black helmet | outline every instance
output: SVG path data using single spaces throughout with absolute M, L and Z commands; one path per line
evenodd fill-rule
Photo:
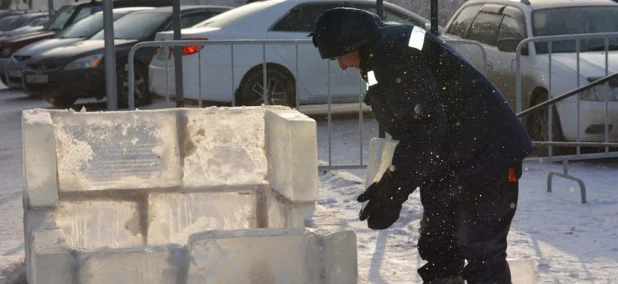
M 383 23 L 381 19 L 375 14 L 364 10 L 349 8 L 339 7 L 330 9 L 319 16 L 316 22 L 314 31 L 309 36 L 313 36 L 313 43 L 318 49 L 322 59 L 337 57 L 351 52 L 357 49 L 363 45 L 377 38 L 380 32 L 380 27 Z

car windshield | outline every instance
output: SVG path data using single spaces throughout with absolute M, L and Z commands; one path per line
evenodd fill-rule
M 585 7 L 582 6 L 578 7 L 565 7 L 535 10 L 532 15 L 533 27 L 533 33 L 535 37 L 542 36 L 580 34 L 618 32 L 618 7 L 610 6 Z M 601 37 L 590 39 L 582 39 L 580 42 L 580 51 L 601 51 L 605 50 L 605 40 Z M 566 40 L 552 42 L 552 53 L 576 52 L 576 40 Z M 537 54 L 547 53 L 549 48 L 548 43 L 535 43 Z M 609 50 L 618 50 L 618 38 L 610 38 L 609 43 Z
M 8 16 L 1 19 L 0 20 L 0 31 L 8 31 L 12 29 L 11 27 L 13 22 L 17 20 L 20 17 L 17 15 L 13 15 L 15 16 Z
M 99 12 L 82 20 L 75 24 L 70 26 L 66 29 L 57 35 L 58 38 L 86 38 L 90 37 L 103 29 L 103 12 Z M 113 13 L 113 19 L 115 20 L 126 14 L 124 13 Z
M 9 26 L 7 30 L 12 30 L 26 25 L 31 19 L 30 17 L 20 17 L 17 19 L 8 25 Z
M 114 22 L 114 39 L 137 39 L 142 40 L 147 38 L 155 32 L 171 15 L 167 13 L 133 13 L 121 18 Z M 104 39 L 104 31 L 102 30 L 96 34 L 91 38 L 95 39 Z
M 52 17 L 52 18 L 47 24 L 44 28 L 44 30 L 62 30 L 75 10 L 77 6 L 62 6 Z

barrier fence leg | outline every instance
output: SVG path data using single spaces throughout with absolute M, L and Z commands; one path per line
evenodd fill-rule
M 548 174 L 547 185 L 547 192 L 552 192 L 552 181 L 554 176 L 558 176 L 567 179 L 572 180 L 578 182 L 580 188 L 581 196 L 581 203 L 585 204 L 587 203 L 586 196 L 586 188 L 584 183 L 582 179 L 580 179 L 568 174 L 568 161 L 564 159 L 563 164 L 563 171 L 562 173 L 558 172 L 551 172 Z

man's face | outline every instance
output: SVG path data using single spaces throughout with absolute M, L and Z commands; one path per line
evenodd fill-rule
M 346 54 L 333 58 L 331 59 L 333 60 L 337 60 L 341 69 L 341 70 L 345 70 L 349 67 L 356 68 L 358 69 L 360 65 L 360 62 L 358 50 L 353 51 L 353 52 Z

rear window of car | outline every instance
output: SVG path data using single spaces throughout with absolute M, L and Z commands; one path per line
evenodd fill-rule
M 233 23 L 248 16 L 258 13 L 272 6 L 278 2 L 275 1 L 261 1 L 244 5 L 225 12 L 195 25 L 194 28 L 205 27 L 224 27 Z
M 103 16 L 102 11 L 98 13 L 86 18 L 79 22 L 69 27 L 59 34 L 57 37 L 62 38 L 85 38 L 89 37 L 102 30 L 103 26 Z M 113 13 L 113 19 L 115 20 L 126 14 L 124 13 Z
M 167 13 L 132 13 L 121 18 L 114 22 L 114 38 L 119 39 L 145 39 L 159 28 L 171 15 Z M 96 34 L 91 38 L 95 39 L 104 39 L 104 31 L 102 30 Z
M 533 11 L 532 18 L 532 26 L 534 36 L 546 36 L 576 34 L 603 33 L 618 32 L 618 7 L 614 6 L 580 6 L 576 7 L 563 7 L 547 9 L 541 9 Z M 580 51 L 595 51 L 604 50 L 605 43 L 603 38 L 595 38 L 591 39 L 581 40 Z M 567 41 L 554 41 L 552 44 L 552 52 L 576 52 L 576 40 L 569 40 Z M 536 43 L 537 53 L 548 53 L 548 47 L 547 43 Z M 610 46 L 618 45 L 618 39 L 610 37 Z

